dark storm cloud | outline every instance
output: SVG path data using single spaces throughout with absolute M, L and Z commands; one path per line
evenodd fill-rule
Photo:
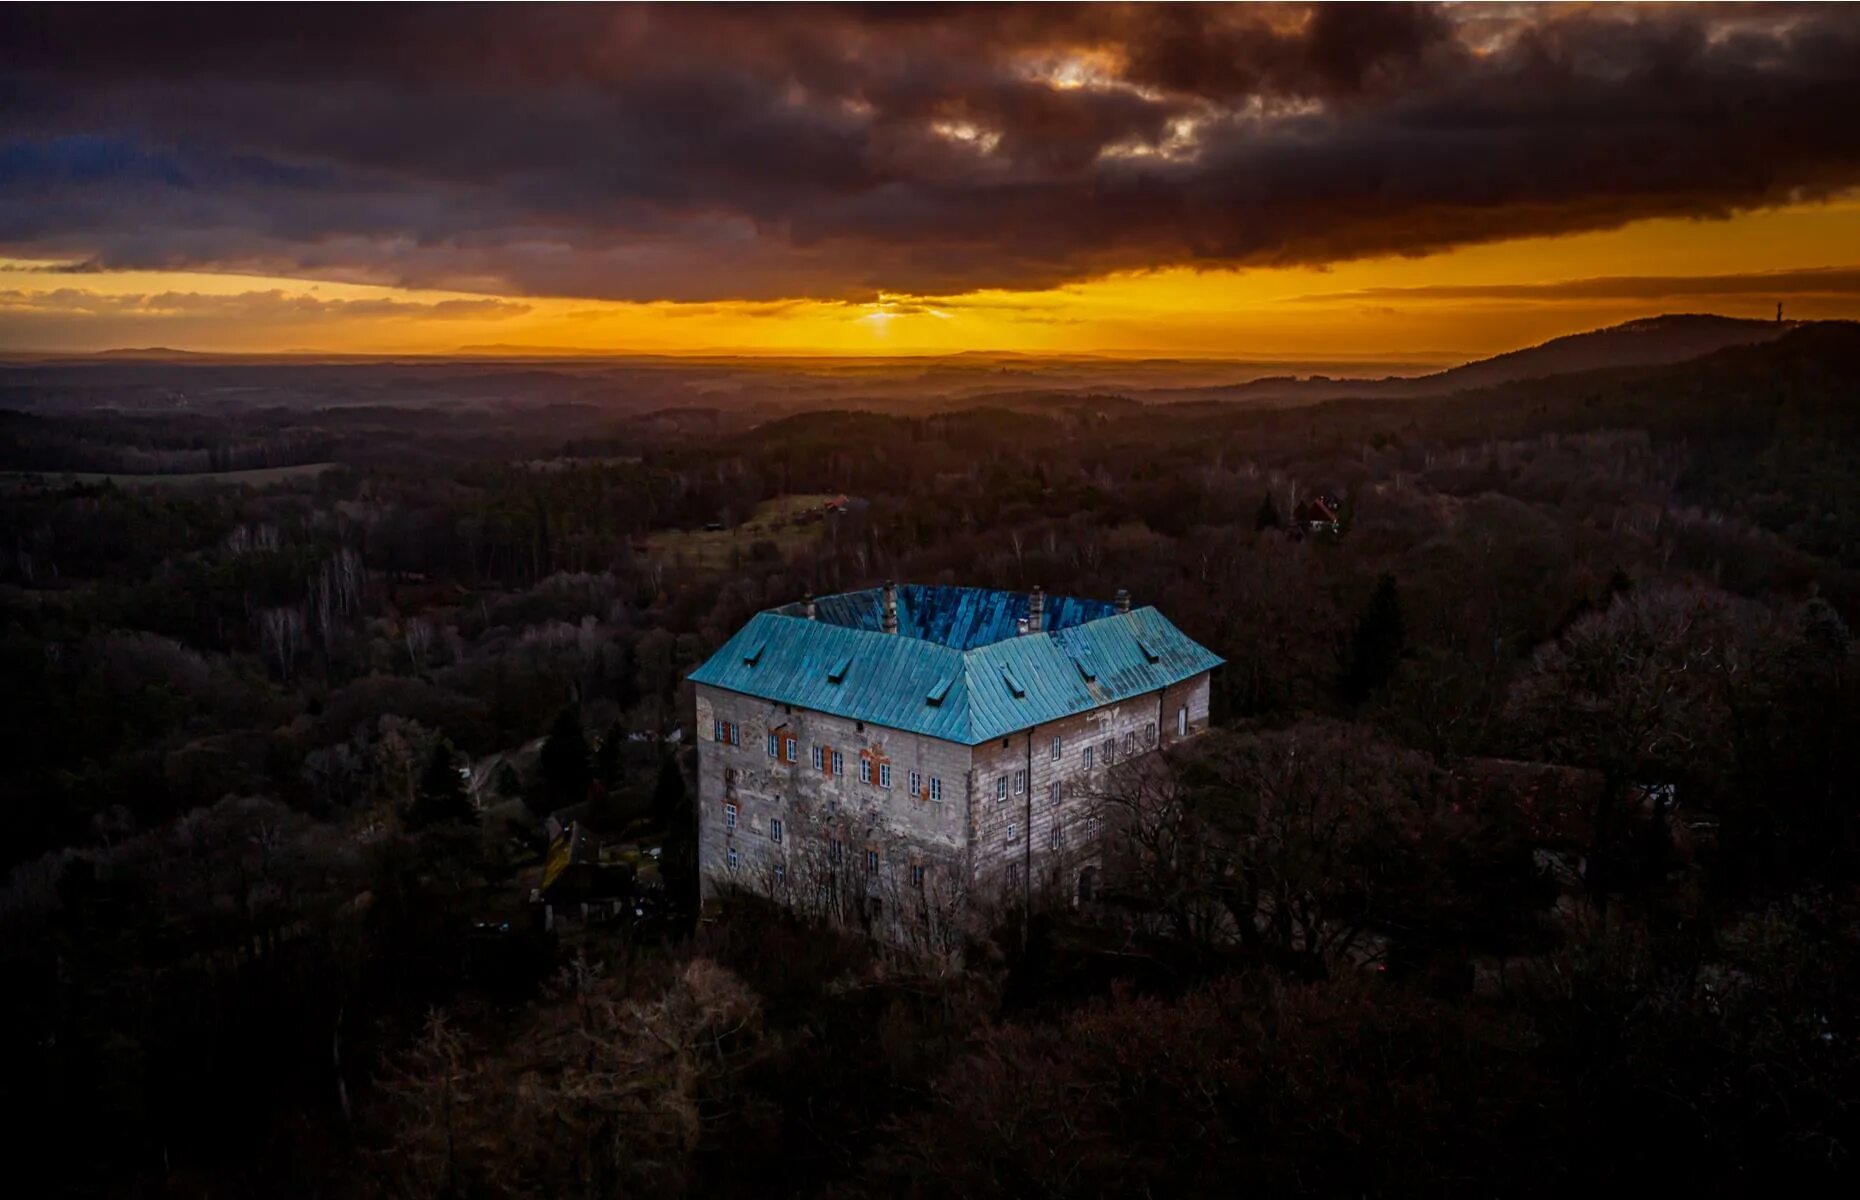
M 327 319 L 496 320 L 521 316 L 532 310 L 528 304 L 496 299 L 449 299 L 431 303 L 386 299 L 328 299 L 271 289 L 221 295 L 171 291 L 153 294 L 102 293 L 82 288 L 59 288 L 48 291 L 0 289 L 0 315 L 15 317 L 123 317 L 156 318 L 199 317 L 246 322 L 306 321 Z
M 1860 64 L 1860 16 L 1847 8 L 1472 9 L 1380 5 L 1309 9 L 1267 7 L 463 8 L 0 9 L 0 252 L 107 268 L 218 268 L 533 294 L 684 300 L 958 293 L 976 287 L 1035 288 L 1127 268 L 1309 263 L 1615 225 L 1655 215 L 1712 215 L 1831 194 L 1860 182 L 1860 124 L 1851 117 Z
M 1819 268 L 1689 276 L 1615 276 L 1523 284 L 1432 285 L 1409 287 L 1383 287 L 1300 296 L 1299 301 L 1324 303 L 1385 300 L 1466 301 L 1538 300 L 1542 301 L 1639 300 L 1665 300 L 1687 297 L 1747 296 L 1770 297 L 1860 297 L 1860 267 Z

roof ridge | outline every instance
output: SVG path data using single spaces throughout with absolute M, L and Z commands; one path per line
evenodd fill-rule
M 972 746 L 1028 727 L 1157 691 L 1212 668 L 1222 661 L 1150 606 L 1032 633 L 1008 636 L 964 649 L 934 639 L 888 634 L 866 626 L 811 620 L 798 613 L 771 609 L 757 613 L 688 677 L 694 682 Z

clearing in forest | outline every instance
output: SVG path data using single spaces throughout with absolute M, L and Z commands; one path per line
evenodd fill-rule
M 747 521 L 720 529 L 668 530 L 653 532 L 648 541 L 648 551 L 652 556 L 674 564 L 711 570 L 724 570 L 748 561 L 757 542 L 772 542 L 783 554 L 818 536 L 830 503 L 839 498 L 832 494 L 788 494 L 762 502 Z

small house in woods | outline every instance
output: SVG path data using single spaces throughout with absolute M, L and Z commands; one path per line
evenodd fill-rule
M 608 862 L 601 839 L 586 829 L 579 820 L 570 820 L 565 826 L 553 815 L 544 825 L 550 839 L 541 885 L 532 898 L 540 907 L 542 928 L 551 930 L 558 916 L 571 915 L 586 920 L 610 919 L 631 907 L 637 885 L 637 871 L 631 864 Z
M 1342 525 L 1340 514 L 1343 506 L 1340 498 L 1333 493 L 1325 492 L 1295 506 L 1293 514 L 1293 526 L 1296 531 L 1309 534 L 1338 534 Z
M 1089 889 L 1097 847 L 1083 798 L 1113 765 L 1200 733 L 1207 724 L 1210 671 L 1222 661 L 1151 607 L 1134 608 L 1123 591 L 1112 601 L 973 588 L 890 585 L 793 603 L 758 613 L 693 674 L 699 734 L 699 867 L 706 897 L 727 886 L 748 888 L 803 907 L 821 905 L 866 919 L 939 905 L 946 910 L 964 895 L 1019 895 L 1035 885 Z

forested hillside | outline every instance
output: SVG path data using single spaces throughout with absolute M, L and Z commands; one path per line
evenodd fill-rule
M 1860 329 L 1825 323 L 1682 363 L 1560 375 L 1433 399 L 1340 400 L 1302 408 L 1140 403 L 1099 389 L 798 412 L 523 401 L 521 378 L 470 404 L 256 406 L 232 425 L 108 404 L 0 417 L 0 655 L 11 735 L 0 781 L 1 1087 L 35 1166 L 32 1194 L 392 1196 L 1215 1193 L 1548 1195 L 1615 1185 L 1732 1194 L 1795 1179 L 1824 1192 L 1850 1176 L 1857 1129 L 1860 668 L 1849 630 L 1860 617 Z M 1107 823 L 1105 902 L 994 912 L 957 959 L 927 963 L 740 898 L 700 922 L 690 899 L 691 697 L 682 677 L 758 609 L 894 578 L 1105 597 L 1124 587 L 1217 653 L 1213 733 L 1096 798 Z M 657 854 L 653 920 L 527 934 L 550 813 L 568 810 Z M 331 463 L 254 486 L 68 478 L 63 471 L 187 473 Z M 1320 491 L 1342 498 L 1340 529 L 1314 532 L 1293 518 Z

